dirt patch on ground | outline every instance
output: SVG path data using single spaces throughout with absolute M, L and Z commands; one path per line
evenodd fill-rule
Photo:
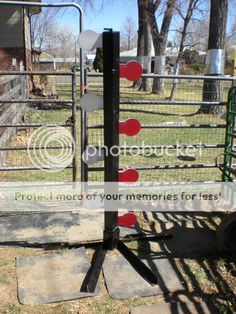
M 68 249 L 58 249 L 8 248 L 0 248 L 0 313 L 17 314 L 64 314 L 69 313 L 74 314 L 127 313 L 135 306 L 163 302 L 175 302 L 180 301 L 185 302 L 194 301 L 213 301 L 217 306 L 220 313 L 232 313 L 236 311 L 236 272 L 235 257 L 217 250 L 213 255 L 210 247 L 208 253 L 195 252 L 195 248 L 190 252 L 186 252 L 178 256 L 177 253 L 169 256 L 174 267 L 181 279 L 186 289 L 184 292 L 166 295 L 142 298 L 135 298 L 121 301 L 111 299 L 107 292 L 103 276 L 99 279 L 101 290 L 98 296 L 94 297 L 48 305 L 26 306 L 20 305 L 17 298 L 17 277 L 15 259 L 18 256 L 32 256 L 46 254 L 51 254 L 54 252 L 63 252 Z M 152 243 L 151 245 L 135 241 L 128 244 L 131 248 L 140 255 L 143 252 L 151 252 L 156 255 L 160 254 L 159 248 Z M 160 228 L 160 216 L 153 220 L 140 216 L 140 226 L 146 229 Z M 175 221 L 180 225 L 180 221 L 175 217 L 164 219 L 163 224 Z M 92 248 L 88 248 L 88 257 L 91 258 L 93 252 Z M 212 225 L 210 220 L 206 217 L 206 221 Z M 201 226 L 202 222 L 194 225 Z M 118 254 L 115 250 L 113 254 Z

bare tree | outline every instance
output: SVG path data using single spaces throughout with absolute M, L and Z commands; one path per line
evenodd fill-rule
M 144 56 L 144 6 L 141 0 L 137 0 L 138 10 L 138 33 L 137 50 L 137 57 L 138 61 L 142 61 L 142 59 Z
M 187 10 L 185 15 L 182 13 L 183 11 L 181 7 L 178 7 L 176 8 L 180 16 L 183 20 L 183 27 L 181 31 L 181 37 L 178 55 L 176 61 L 174 74 L 178 75 L 180 63 L 181 61 L 185 46 L 185 41 L 187 34 L 189 24 L 196 9 L 198 4 L 199 4 L 199 0 L 189 0 Z M 174 99 L 177 86 L 177 80 L 174 80 L 173 86 L 171 91 L 170 100 L 172 100 Z
M 148 74 L 151 73 L 151 69 L 152 49 L 152 38 L 150 24 L 148 23 L 147 14 L 145 14 L 144 33 L 144 56 L 143 60 L 144 74 Z M 143 90 L 147 92 L 151 92 L 152 88 L 151 87 L 151 80 L 150 78 L 146 78 L 142 80 L 142 84 L 141 86 Z
M 223 74 L 224 64 L 224 54 L 226 35 L 226 30 L 228 11 L 228 0 L 211 0 L 210 19 L 209 33 L 208 50 L 207 62 L 208 70 L 208 75 L 217 76 Z M 221 100 L 221 87 L 220 81 L 216 80 L 205 80 L 203 90 L 203 101 L 217 101 L 217 102 Z M 210 113 L 219 116 L 222 114 L 222 106 L 201 106 L 199 113 Z
M 158 26 L 156 17 L 156 13 L 161 4 L 165 3 L 165 1 L 159 0 L 137 0 L 138 10 L 138 19 L 139 23 L 138 36 L 138 43 L 137 56 L 140 61 L 142 60 L 144 69 L 144 73 L 151 73 L 151 55 L 152 41 L 153 41 L 156 57 L 155 68 L 154 72 L 162 74 L 164 70 L 165 60 L 165 56 L 167 43 L 168 33 L 174 10 L 174 5 L 177 0 L 167 0 L 166 8 L 163 19 L 163 20 L 160 32 Z M 152 93 L 163 93 L 163 87 L 162 80 L 156 78 L 153 82 Z M 141 87 L 139 88 L 148 91 L 150 90 L 150 79 L 144 78 L 143 77 Z
M 53 46 L 51 40 L 56 29 L 56 20 L 59 16 L 64 14 L 67 9 L 59 8 L 42 8 L 41 14 L 33 15 L 31 17 L 31 40 L 32 44 L 41 50 L 43 49 L 47 50 Z M 111 0 L 98 0 L 94 1 L 90 0 L 76 0 L 73 2 L 80 4 L 84 10 L 97 10 L 95 11 L 101 10 L 105 4 L 109 4 Z M 69 0 L 58 0 L 58 2 L 72 2 Z
M 143 64 L 143 70 L 144 74 L 149 74 L 151 71 L 151 57 L 152 41 L 151 30 L 148 18 L 147 9 L 147 5 L 146 0 L 137 0 L 138 8 L 138 20 L 139 24 L 138 33 L 138 38 L 137 57 L 139 61 Z M 141 83 L 139 87 L 140 90 L 143 90 L 149 92 L 151 91 L 151 82 L 150 78 L 142 78 Z
M 122 47 L 126 50 L 130 50 L 136 47 L 137 41 L 137 29 L 136 24 L 134 20 L 131 16 L 127 16 L 127 17 L 123 24 L 122 23 L 121 36 L 121 43 Z
M 58 57 L 61 57 L 65 61 L 66 58 L 74 56 L 75 46 L 75 35 L 68 29 L 62 28 L 58 28 L 56 32 L 53 35 L 52 41 L 53 43 L 53 47 L 51 47 L 49 52 Z
M 56 16 L 57 12 L 54 12 L 50 10 L 43 10 L 43 12 L 32 18 L 31 27 L 31 32 L 32 44 L 36 47 L 40 49 L 48 52 L 55 56 L 65 59 L 75 54 L 75 41 L 76 43 L 75 35 L 69 30 L 64 28 L 60 28 L 60 27 L 56 21 Z
M 155 53 L 155 59 L 154 74 L 163 74 L 165 66 L 166 50 L 168 37 L 170 26 L 175 8 L 176 0 L 167 0 L 167 2 L 162 22 L 160 30 L 159 30 L 157 21 L 156 16 L 156 12 L 159 7 L 161 3 L 161 0 L 156 0 L 154 1 L 150 0 L 146 0 L 149 24 L 150 24 L 153 42 Z M 164 91 L 164 85 L 163 80 L 155 78 L 153 82 L 152 92 L 156 94 L 162 94 Z
M 188 27 L 188 31 L 185 39 L 185 43 L 184 46 L 189 49 L 193 49 L 193 48 L 200 51 L 207 51 L 207 47 L 209 34 L 209 16 L 206 12 L 201 19 L 193 18 L 191 20 Z
M 144 20 L 143 16 L 144 14 L 142 4 L 143 3 L 139 0 L 137 0 L 138 14 L 138 29 L 137 34 L 138 32 L 137 45 L 137 60 L 141 63 L 143 62 L 144 54 Z M 132 86 L 133 88 L 137 88 L 141 87 L 142 84 L 139 83 L 143 80 L 139 80 L 141 81 L 134 81 Z
M 36 15 L 32 15 L 31 18 L 31 39 L 32 45 L 40 49 L 40 50 L 45 49 L 47 49 L 50 44 L 51 38 L 52 40 L 53 33 L 56 29 L 55 22 L 56 15 L 58 14 L 58 10 L 53 9 L 43 8 L 41 13 Z

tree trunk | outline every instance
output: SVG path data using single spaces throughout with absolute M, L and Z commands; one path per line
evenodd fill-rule
M 197 4 L 199 0 L 190 0 L 189 3 L 187 12 L 185 17 L 181 15 L 184 20 L 183 29 L 182 29 L 180 45 L 179 52 L 176 61 L 174 72 L 175 75 L 178 75 L 179 73 L 180 64 L 184 50 L 184 46 L 185 40 L 187 33 L 188 26 L 193 14 Z M 174 100 L 178 82 L 178 79 L 173 81 L 173 84 L 171 92 L 170 99 L 172 101 Z
M 155 15 L 158 5 L 154 6 L 151 2 L 148 7 L 148 11 L 149 23 L 151 27 L 151 31 L 155 53 L 155 59 L 154 74 L 164 74 L 166 54 L 166 49 L 169 30 L 174 11 L 176 0 L 168 0 L 160 32 L 158 30 L 158 24 Z M 152 92 L 156 94 L 164 94 L 164 83 L 163 79 L 154 78 L 153 83 Z
M 228 0 L 211 0 L 210 22 L 209 33 L 209 37 L 208 46 L 206 75 L 214 76 L 218 76 L 224 74 L 224 51 L 225 45 L 226 31 L 228 8 Z M 203 88 L 203 101 L 221 101 L 221 82 L 217 80 L 205 80 Z M 223 106 L 201 106 L 199 112 L 201 113 L 212 114 L 218 116 L 222 115 L 224 112 Z
M 137 0 L 138 10 L 138 33 L 137 52 L 137 60 L 141 63 L 143 64 L 144 52 L 144 26 L 143 19 L 144 21 L 143 12 L 142 2 L 141 0 Z M 135 88 L 140 88 L 142 79 L 141 81 L 141 79 L 138 81 L 134 81 L 132 87 Z
M 148 20 L 147 11 L 145 7 L 145 0 L 138 0 L 138 3 L 140 3 L 140 9 L 143 13 L 140 13 L 141 17 L 140 22 L 142 23 L 142 27 L 141 28 L 143 32 L 143 55 L 139 57 L 142 61 L 143 67 L 143 73 L 146 74 L 150 74 L 151 72 L 151 57 L 152 39 L 150 26 Z M 142 90 L 146 92 L 151 92 L 151 79 L 149 78 L 142 78 L 141 84 L 138 90 Z M 142 40 L 142 38 L 139 39 Z

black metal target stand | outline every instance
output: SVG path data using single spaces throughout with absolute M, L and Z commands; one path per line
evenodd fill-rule
M 110 153 L 110 147 L 119 146 L 119 87 L 120 79 L 119 66 L 120 68 L 119 55 L 120 37 L 119 32 L 114 32 L 110 29 L 103 33 L 103 64 L 104 76 L 103 80 L 104 86 L 104 144 L 109 152 L 104 161 L 105 179 L 105 194 L 118 194 L 118 181 L 119 161 L 119 156 L 112 156 Z M 98 244 L 92 259 L 91 266 L 82 286 L 83 291 L 94 293 L 107 251 L 117 249 L 141 276 L 152 285 L 158 284 L 158 278 L 120 239 L 118 223 L 118 208 L 113 207 L 111 209 L 111 203 L 105 199 L 104 226 L 103 240 L 102 243 Z M 157 235 L 152 238 L 159 239 L 167 238 L 165 236 L 157 236 Z M 128 241 L 137 240 L 137 237 L 131 237 Z M 151 240 L 148 236 L 145 240 Z M 113 182 L 111 185 L 106 183 Z M 114 182 L 117 182 L 117 183 L 114 187 Z

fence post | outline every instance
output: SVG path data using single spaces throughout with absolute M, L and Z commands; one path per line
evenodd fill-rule
M 81 126 L 81 175 L 82 189 L 82 193 L 86 193 L 87 192 L 88 172 L 88 167 L 86 163 L 84 162 L 82 157 L 84 152 L 85 151 L 88 144 L 88 128 L 87 130 L 88 123 L 88 119 L 86 111 L 85 111 L 81 108 L 80 107 L 81 113 L 81 120 L 80 118 Z M 80 78 L 81 98 L 84 94 L 84 88 L 86 83 L 87 85 L 87 72 L 83 70 L 80 74 L 81 75 L 82 73 L 82 77 Z
M 73 182 L 76 182 L 77 180 L 78 169 L 77 160 L 77 151 L 78 147 L 77 142 L 77 105 L 76 100 L 77 102 L 77 98 L 76 91 L 77 93 L 76 86 L 76 68 L 74 67 L 72 71 L 72 77 L 71 75 L 72 81 L 72 134 L 74 141 L 74 147 L 72 147 L 74 151 L 73 164 Z

